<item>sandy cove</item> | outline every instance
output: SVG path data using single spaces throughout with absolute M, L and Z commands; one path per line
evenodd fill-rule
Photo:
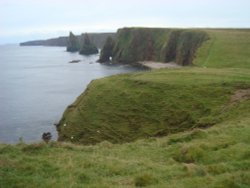
M 177 65 L 177 64 L 173 62 L 165 63 L 160 62 L 148 61 L 142 61 L 137 63 L 148 68 L 152 69 L 156 69 L 169 68 L 180 68 L 183 66 Z

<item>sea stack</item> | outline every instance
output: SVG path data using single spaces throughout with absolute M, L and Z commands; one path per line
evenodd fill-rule
M 79 51 L 80 47 L 80 45 L 77 37 L 71 32 L 70 31 L 67 45 L 67 51 L 70 52 L 75 52 Z
M 114 41 L 112 37 L 108 37 L 106 40 L 106 41 L 101 51 L 100 57 L 98 61 L 101 63 L 109 62 L 112 57 L 114 45 Z
M 86 33 L 84 34 L 82 34 L 83 41 L 81 45 L 81 47 L 79 53 L 83 55 L 89 55 L 96 54 L 98 53 L 98 49 L 97 48 L 91 41 L 88 34 Z

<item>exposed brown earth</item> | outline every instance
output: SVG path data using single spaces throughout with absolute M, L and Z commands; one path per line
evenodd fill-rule
M 232 96 L 230 100 L 230 104 L 235 104 L 241 102 L 250 98 L 250 89 L 239 89 L 241 90 L 237 90 Z
M 143 61 L 141 62 L 137 62 L 140 64 L 148 68 L 153 69 L 169 68 L 178 68 L 183 67 L 173 62 L 165 63 L 160 62 L 148 61 Z
M 229 103 L 224 106 L 222 110 L 223 111 L 224 111 L 233 106 L 237 104 L 246 100 L 250 99 L 250 88 L 248 89 L 240 89 L 234 92 L 234 93 L 231 97 Z

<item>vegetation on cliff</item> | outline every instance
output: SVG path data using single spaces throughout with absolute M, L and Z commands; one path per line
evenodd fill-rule
M 75 52 L 79 51 L 80 47 L 80 45 L 77 37 L 71 32 L 70 31 L 69 35 L 67 47 L 67 51 L 70 52 Z
M 192 65 L 194 57 L 195 57 L 197 49 L 200 47 L 203 42 L 209 39 L 208 35 L 205 31 L 187 30 L 175 30 L 170 33 L 168 40 L 164 46 L 161 51 L 161 60 L 164 62 L 169 62 L 173 61 L 180 65 Z
M 84 34 L 82 34 L 82 38 L 83 38 L 81 46 L 79 53 L 85 55 L 97 54 L 98 53 L 98 49 L 97 48 L 90 39 L 88 34 L 86 33 Z
M 91 82 L 86 91 L 71 105 L 66 110 L 58 127 L 59 137 L 59 141 L 68 141 L 85 144 L 91 144 L 101 142 L 105 140 L 114 143 L 130 142 L 141 138 L 163 136 L 195 128 L 206 128 L 233 117 L 238 105 L 227 106 L 230 101 L 230 97 L 238 90 L 246 88 L 250 88 L 250 74 L 249 70 L 225 70 L 194 68 L 185 68 L 187 69 L 169 70 L 161 70 L 144 73 L 128 74 L 109 77 Z M 244 108 L 246 113 L 249 109 L 246 105 Z
M 144 28 L 143 28 L 124 28 L 118 30 L 117 35 L 112 53 L 108 52 L 106 55 L 106 50 L 103 49 L 102 51 L 103 56 L 110 56 L 111 53 L 114 62 L 130 63 L 134 63 L 140 61 L 158 61 L 167 62 L 174 61 L 180 65 L 190 65 L 195 55 L 196 51 L 204 41 L 208 39 L 207 33 L 201 30 L 171 29 Z

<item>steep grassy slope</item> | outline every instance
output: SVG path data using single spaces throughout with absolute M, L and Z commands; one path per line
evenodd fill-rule
M 52 187 L 56 188 L 67 187 L 82 187 L 91 188 L 98 187 L 102 188 L 117 187 L 127 187 L 144 186 L 162 188 L 193 188 L 197 187 L 212 188 L 247 188 L 250 184 L 250 142 L 249 138 L 250 132 L 250 121 L 249 114 L 241 111 L 245 105 L 250 105 L 249 100 L 242 103 L 237 106 L 238 116 L 232 120 L 229 120 L 205 130 L 197 129 L 161 138 L 153 138 L 120 145 L 115 145 L 108 142 L 104 142 L 93 146 L 81 146 L 59 143 L 26 145 L 22 144 L 16 146 L 4 145 L 0 145 L 0 187 L 7 188 L 18 188 L 25 187 L 29 188 L 38 187 Z
M 197 127 L 208 127 L 213 125 L 226 119 L 235 117 L 234 110 L 239 106 L 235 105 L 228 105 L 231 97 L 235 91 L 250 87 L 250 70 L 234 69 L 224 70 L 197 68 L 186 68 L 177 70 L 161 70 L 144 73 L 129 74 L 114 76 L 94 81 L 90 84 L 85 92 L 71 105 L 67 109 L 58 127 L 59 135 L 59 140 L 88 144 L 96 143 L 105 140 L 115 143 L 133 141 L 139 138 L 158 136 L 163 136 Z M 241 110 L 249 111 L 249 107 Z
M 221 30 L 223 29 L 218 30 L 212 29 L 214 30 L 205 30 L 209 35 L 210 40 L 204 42 L 202 46 L 198 49 L 197 56 L 194 61 L 194 64 L 200 66 L 211 67 L 222 68 L 227 67 L 240 68 L 250 68 L 250 29 L 229 29 Z

